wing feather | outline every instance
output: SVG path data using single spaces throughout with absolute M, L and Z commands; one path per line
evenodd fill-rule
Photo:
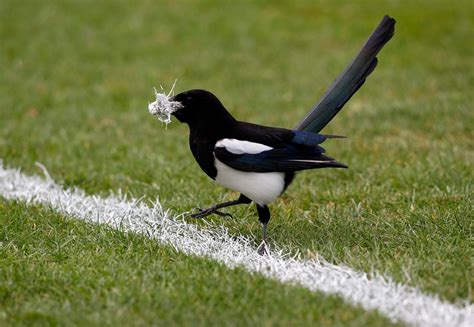
M 216 143 L 214 150 L 215 157 L 223 163 L 237 170 L 249 172 L 285 172 L 328 167 L 334 167 L 347 168 L 347 166 L 334 160 L 333 158 L 328 157 L 323 154 L 324 149 L 318 146 L 313 147 L 305 146 L 298 144 L 287 144 L 283 147 L 279 148 L 273 148 L 263 145 L 260 152 L 242 152 L 242 146 L 244 145 L 251 149 L 259 148 L 259 144 L 248 144 L 255 142 L 242 141 L 233 139 L 233 142 L 222 142 L 222 140 Z

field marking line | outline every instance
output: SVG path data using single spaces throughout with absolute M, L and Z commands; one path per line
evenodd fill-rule
M 474 326 L 474 305 L 468 304 L 461 306 L 440 300 L 438 296 L 426 294 L 415 288 L 401 284 L 380 276 L 370 276 L 347 267 L 331 264 L 322 260 L 301 260 L 284 255 L 281 250 L 275 249 L 270 256 L 261 256 L 257 254 L 250 240 L 242 236 L 233 236 L 223 227 L 213 230 L 207 230 L 186 222 L 178 216 L 172 216 L 168 210 L 164 210 L 157 199 L 150 207 L 142 201 L 119 194 L 113 194 L 106 198 L 102 198 L 96 195 L 86 195 L 84 191 L 77 188 L 65 188 L 57 184 L 46 174 L 46 178 L 24 175 L 20 170 L 5 168 L 0 160 L 0 195 L 9 200 L 16 200 L 31 204 L 41 204 L 49 207 L 62 214 L 93 223 L 106 224 L 113 228 L 144 235 L 188 255 L 210 258 L 230 268 L 242 267 L 251 273 L 257 273 L 277 281 L 301 286 L 311 290 L 339 296 L 347 302 L 368 310 L 376 310 L 393 321 L 415 326 Z

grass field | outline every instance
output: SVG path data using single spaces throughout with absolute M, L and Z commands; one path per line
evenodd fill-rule
M 326 142 L 327 153 L 350 166 L 349 170 L 322 170 L 301 173 L 282 199 L 271 206 L 273 217 L 269 227 L 271 242 L 310 258 L 318 255 L 363 271 L 375 271 L 453 302 L 473 300 L 472 196 L 474 51 L 472 46 L 474 10 L 471 2 L 419 1 L 386 3 L 367 1 L 351 4 L 331 0 L 318 5 L 310 1 L 268 3 L 242 2 L 68 1 L 0 1 L 0 8 L 0 156 L 6 166 L 19 167 L 29 173 L 40 173 L 33 162 L 42 162 L 55 180 L 103 195 L 119 188 L 136 196 L 160 197 L 162 204 L 178 213 L 236 197 L 213 184 L 199 169 L 187 148 L 187 127 L 172 123 L 166 130 L 147 111 L 147 103 L 153 100 L 153 86 L 169 86 L 178 77 L 177 91 L 200 87 L 214 92 L 237 118 L 263 124 L 290 128 L 298 122 L 348 62 L 386 12 L 397 19 L 396 35 L 379 56 L 379 66 L 364 86 L 324 132 L 346 135 L 350 138 Z M 343 303 L 339 299 L 272 282 L 238 269 L 231 270 L 207 260 L 187 257 L 140 237 L 65 219 L 50 209 L 0 201 L 0 324 L 117 324 L 137 325 L 154 323 L 240 325 L 336 325 L 375 326 L 389 323 L 381 316 Z M 260 235 L 260 228 L 253 207 L 229 209 L 236 219 L 209 218 L 213 226 L 224 224 L 235 234 Z

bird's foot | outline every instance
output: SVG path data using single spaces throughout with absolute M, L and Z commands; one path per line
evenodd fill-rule
M 219 211 L 218 211 L 216 206 L 215 205 L 205 209 L 198 208 L 199 212 L 189 215 L 193 218 L 203 218 L 211 214 L 215 214 L 224 217 L 228 217 L 233 218 L 231 214 Z
M 270 250 L 268 245 L 266 241 L 267 240 L 262 240 L 262 241 L 258 248 L 257 247 L 257 252 L 258 254 L 263 256 L 264 255 L 268 255 L 270 254 Z

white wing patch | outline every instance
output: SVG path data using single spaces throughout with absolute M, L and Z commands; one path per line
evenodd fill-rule
M 304 162 L 321 163 L 327 163 L 332 161 L 330 160 L 312 160 L 298 159 L 294 159 L 289 161 L 298 162 Z
M 214 147 L 223 147 L 228 151 L 234 154 L 255 154 L 259 153 L 273 149 L 273 148 L 263 144 L 253 142 L 245 141 L 234 139 L 226 139 L 228 138 L 219 140 Z

